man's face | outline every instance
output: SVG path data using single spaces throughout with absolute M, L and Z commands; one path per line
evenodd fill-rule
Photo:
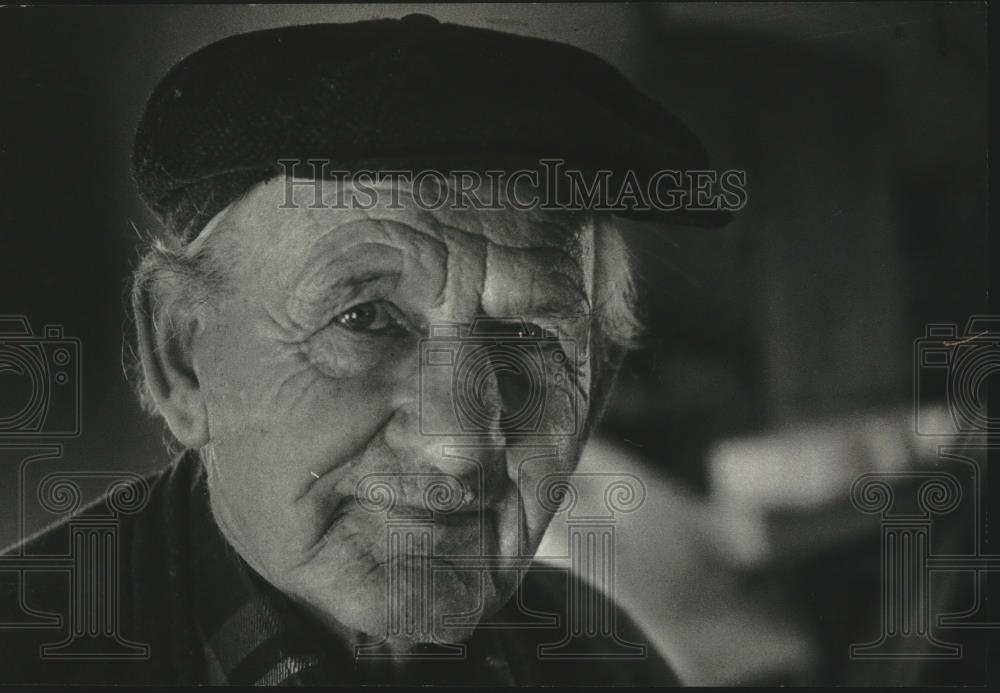
M 552 514 L 538 490 L 544 476 L 573 470 L 580 453 L 582 422 L 589 408 L 591 375 L 587 357 L 592 280 L 593 231 L 575 228 L 566 218 L 539 212 L 420 210 L 405 191 L 395 195 L 401 209 L 390 209 L 387 194 L 373 210 L 312 209 L 313 191 L 297 187 L 295 204 L 287 207 L 285 180 L 279 178 L 258 186 L 227 210 L 207 240 L 230 276 L 194 346 L 194 365 L 207 410 L 211 442 L 207 454 L 213 509 L 226 535 L 241 554 L 264 577 L 330 623 L 373 636 L 386 634 L 387 580 L 406 598 L 418 599 L 431 555 L 434 638 L 457 640 L 509 598 L 517 582 L 516 564 L 533 555 Z M 536 344 L 542 382 L 524 383 L 516 368 L 479 369 L 476 383 L 456 383 L 457 366 L 423 364 L 420 344 L 434 325 L 461 324 L 461 331 L 439 353 L 469 339 L 468 324 L 481 316 L 524 319 Z M 454 420 L 455 389 L 469 390 L 481 416 L 471 438 L 459 429 L 422 433 L 421 422 Z M 541 390 L 542 419 L 511 429 L 504 413 L 525 400 L 524 387 Z M 483 571 L 457 568 L 458 556 L 491 556 L 501 569 Z M 468 614 L 463 626 L 441 627 L 442 615 Z M 572 435 L 524 435 L 536 431 L 577 432 Z M 570 358 L 548 358 L 560 349 Z

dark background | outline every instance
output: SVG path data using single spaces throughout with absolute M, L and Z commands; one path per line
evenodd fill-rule
M 599 442 L 607 465 L 640 470 L 660 494 L 640 525 L 620 583 L 633 607 L 652 613 L 646 623 L 689 681 L 711 683 L 810 680 L 878 680 L 875 668 L 852 673 L 844 654 L 853 634 L 845 612 L 868 613 L 874 606 L 830 576 L 829 561 L 871 568 L 854 544 L 807 555 L 825 610 L 807 611 L 786 587 L 789 576 L 804 575 L 801 551 L 787 560 L 728 561 L 723 539 L 709 563 L 689 531 L 716 532 L 726 479 L 713 463 L 722 444 L 773 440 L 774 435 L 834 426 L 841 439 L 880 416 L 896 423 L 879 429 L 878 440 L 898 437 L 913 406 L 913 343 L 931 322 L 964 323 L 970 315 L 987 312 L 987 48 L 985 4 L 890 3 L 845 5 L 764 3 L 528 5 L 456 5 L 3 7 L 0 19 L 0 314 L 27 316 L 36 332 L 54 324 L 81 341 L 82 435 L 61 441 L 63 468 L 148 471 L 168 460 L 160 425 L 141 412 L 124 374 L 127 275 L 136 262 L 140 231 L 155 223 L 139 202 L 127 171 L 131 137 L 148 92 L 174 62 L 213 40 L 242 31 L 287 24 L 355 20 L 421 11 L 452 21 L 567 41 L 591 50 L 617 66 L 701 135 L 718 167 L 747 170 L 749 205 L 727 229 L 708 230 L 629 225 L 647 292 L 648 347 L 629 358 Z M 0 465 L 0 546 L 18 539 L 18 508 L 26 512 L 26 531 L 55 519 L 19 501 L 19 451 L 8 451 Z M 799 459 L 781 474 L 793 507 L 809 509 L 810 465 Z M 16 374 L 0 372 L 0 418 L 18 411 L 28 386 Z M 731 625 L 704 605 L 723 604 Z M 815 526 L 838 527 L 846 521 L 839 515 Z M 872 585 L 863 569 L 858 585 L 858 595 Z M 941 400 L 945 392 L 933 389 L 920 396 Z

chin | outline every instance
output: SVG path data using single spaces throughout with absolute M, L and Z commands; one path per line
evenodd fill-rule
M 318 589 L 299 591 L 299 598 L 323 621 L 352 639 L 373 642 L 385 641 L 402 646 L 430 643 L 460 643 L 470 638 L 479 622 L 492 616 L 512 595 L 516 586 L 515 571 L 506 571 L 483 574 L 470 570 L 449 570 L 445 564 L 433 571 L 433 582 L 427 579 L 430 562 L 426 555 L 404 555 L 374 569 L 363 579 L 349 585 L 336 581 L 329 581 Z

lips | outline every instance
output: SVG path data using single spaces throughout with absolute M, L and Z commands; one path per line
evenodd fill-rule
M 370 473 L 360 479 L 354 487 L 354 499 L 361 508 L 372 513 L 385 513 L 388 518 L 429 516 L 442 517 L 474 514 L 493 508 L 506 493 L 507 489 L 496 483 L 486 484 L 478 474 L 460 476 L 438 471 L 428 472 Z

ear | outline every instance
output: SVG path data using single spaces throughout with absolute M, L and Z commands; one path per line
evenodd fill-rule
M 209 442 L 209 431 L 207 410 L 194 364 L 193 343 L 201 321 L 194 315 L 171 315 L 180 312 L 178 301 L 158 301 L 152 292 L 169 288 L 180 290 L 179 286 L 165 287 L 154 279 L 137 287 L 133 295 L 133 304 L 137 333 L 137 342 L 148 392 L 177 440 L 188 449 L 201 448 Z

